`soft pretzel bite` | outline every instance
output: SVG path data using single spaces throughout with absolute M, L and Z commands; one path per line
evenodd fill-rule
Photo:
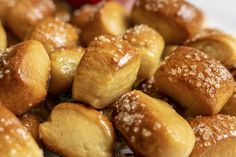
M 9 10 L 14 7 L 17 1 L 18 0 L 0 0 L 0 17 L 1 21 L 5 24 L 8 14 Z
M 203 51 L 204 52 L 210 57 L 220 61 L 223 65 L 228 66 L 232 66 L 230 65 L 236 64 L 236 40 L 233 36 L 229 35 L 217 30 L 211 29 L 206 29 L 201 32 L 194 37 L 190 39 L 185 42 L 185 45 L 196 48 Z
M 43 46 L 39 41 L 30 40 L 18 44 L 12 47 L 11 47 L 0 53 L 0 102 L 14 113 L 18 115 L 24 113 L 42 101 L 45 97 L 47 93 L 46 87 L 47 85 L 47 81 L 49 77 L 50 67 L 50 60 Z
M 113 101 L 124 93 L 130 90 L 133 84 L 137 77 L 138 71 L 140 66 L 141 58 L 140 54 L 126 41 L 121 38 L 121 37 L 113 35 L 102 35 L 95 38 L 89 45 L 78 66 L 74 81 L 73 88 L 73 98 L 77 100 L 91 105 L 96 108 L 104 108 L 111 104 Z
M 28 157 L 26 156 L 33 157 L 43 157 L 43 155 L 40 149 L 37 145 L 36 143 L 29 133 L 25 130 L 20 122 L 15 116 L 15 115 L 8 110 L 4 106 L 0 105 L 0 156 L 3 157 Z
M 204 117 L 198 117 L 189 121 L 190 124 L 195 134 L 196 140 L 196 142 L 193 150 L 190 156 L 191 157 L 232 157 L 236 156 L 236 151 L 235 147 L 236 143 L 236 117 L 227 115 L 223 115 L 219 114 L 221 115 L 216 115 Z
M 94 109 L 83 106 L 79 104 L 68 103 L 64 103 L 56 106 L 53 110 L 50 116 L 49 120 L 41 124 L 40 123 L 39 132 L 43 141 L 48 148 L 64 156 L 77 157 L 113 157 L 113 147 L 115 140 L 115 135 L 113 127 L 109 120 L 100 112 Z
M 15 5 L 15 6 L 10 9 L 7 18 L 7 24 L 8 26 L 15 35 L 21 39 L 24 39 L 28 32 L 32 30 L 36 24 L 46 17 L 51 16 L 52 16 L 55 10 L 55 6 L 52 0 L 18 0 Z
M 78 42 L 78 38 L 79 38 L 77 30 L 71 25 L 62 21 L 57 18 L 48 17 L 40 22 L 27 37 L 26 39 L 31 39 L 40 41 L 42 43 L 49 54 L 59 48 L 76 47 L 76 46 Z
M 31 135 L 35 140 L 35 141 L 39 143 L 39 136 L 38 131 L 39 125 L 39 121 L 35 115 L 28 113 L 26 113 L 19 117 L 19 119 L 23 126 L 26 131 L 31 134 Z
M 81 8 L 74 10 L 73 14 L 71 18 L 71 21 L 70 22 L 74 25 L 80 28 L 81 29 L 85 28 L 92 20 L 93 22 L 96 13 L 100 8 L 103 4 L 103 2 L 101 2 L 95 5 L 93 4 L 94 5 L 87 4 L 82 6 Z
M 57 50 L 50 55 L 51 63 L 51 76 L 49 88 L 49 92 L 54 95 L 60 94 L 69 90 L 71 90 L 72 84 L 73 84 L 73 80 L 75 75 L 76 69 L 83 55 L 85 50 L 83 48 L 79 47 L 75 48 L 66 48 L 68 49 L 62 48 Z
M 104 34 L 123 35 L 127 27 L 126 17 L 126 13 L 124 8 L 118 3 L 114 1 L 109 1 L 111 2 L 107 2 L 95 13 L 94 18 L 91 22 L 86 25 L 87 26 L 82 29 L 81 39 L 84 44 L 87 45 L 94 39 L 94 37 Z
M 191 128 L 185 119 L 184 119 L 173 110 L 166 102 L 156 99 L 150 97 L 144 94 L 140 91 L 133 91 L 123 95 L 121 98 L 114 103 L 115 107 L 113 114 L 113 122 L 116 127 L 121 133 L 130 147 L 138 156 L 153 157 L 188 157 L 191 152 L 195 142 L 194 134 Z
M 134 27 L 129 29 L 128 29 L 124 35 L 124 39 L 126 40 L 141 53 L 142 57 L 141 64 L 138 76 L 138 79 L 141 81 L 148 79 L 154 75 L 159 65 L 161 56 L 165 45 L 163 37 L 157 32 L 153 29 L 149 27 L 146 25 L 138 25 Z
M 203 15 L 201 11 L 186 1 L 184 0 L 137 0 L 135 5 L 131 14 L 131 20 L 136 24 L 146 24 L 156 29 L 160 33 L 161 33 L 165 40 L 169 44 L 179 44 L 195 34 L 201 29 L 203 21 Z
M 176 100 L 182 106 L 187 109 L 188 114 L 193 115 L 208 115 L 217 114 L 222 108 L 226 103 L 232 95 L 234 90 L 234 80 L 232 76 L 228 70 L 221 64 L 217 61 L 208 57 L 206 54 L 197 49 L 183 46 L 179 46 L 170 56 L 168 56 L 157 71 L 155 75 L 155 80 L 156 84 L 160 91 L 166 94 Z
M 5 30 L 3 26 L 2 25 L 1 20 L 0 23 L 0 49 L 5 49 L 7 46 L 7 38 Z

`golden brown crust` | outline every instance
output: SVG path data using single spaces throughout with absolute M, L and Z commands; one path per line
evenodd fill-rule
M 72 86 L 74 77 L 76 72 L 77 67 L 85 51 L 86 50 L 80 47 L 76 47 L 78 48 L 70 48 L 64 49 L 66 48 L 59 49 L 54 52 L 50 55 L 51 63 L 51 76 L 49 88 L 49 92 L 54 95 L 64 93 L 70 90 Z
M 215 60 L 210 58 L 202 52 L 196 49 L 188 47 L 180 46 L 169 56 L 165 60 L 157 71 L 155 75 L 156 84 L 162 92 L 170 96 L 189 111 L 189 114 L 206 115 L 210 115 L 218 113 L 222 108 L 231 96 L 233 92 L 234 88 L 234 80 L 231 74 L 225 67 Z
M 73 96 L 76 100 L 84 102 L 89 104 L 96 108 L 102 108 L 107 107 L 111 103 L 118 97 L 129 90 L 136 79 L 137 75 L 140 65 L 141 57 L 139 53 L 126 41 L 124 41 L 121 37 L 113 35 L 102 35 L 97 37 L 91 42 L 86 51 L 78 66 L 73 86 Z
M 230 153 L 230 156 L 235 156 L 236 154 L 235 147 L 236 133 L 235 135 L 236 129 L 236 117 L 232 116 L 224 115 L 218 114 L 220 115 L 216 115 L 208 117 L 198 117 L 189 121 L 189 123 L 191 126 L 195 134 L 196 140 L 195 146 L 190 156 L 191 157 L 219 157 L 228 156 Z
M 39 131 L 42 139 L 48 148 L 65 156 L 76 157 L 98 156 L 99 157 L 113 157 L 113 147 L 115 140 L 115 133 L 113 127 L 108 118 L 98 111 L 94 109 L 77 104 L 71 103 L 63 103 L 56 106 L 53 110 L 48 121 L 44 123 L 40 124 Z
M 25 113 L 27 114 L 23 114 L 20 118 L 19 116 L 19 119 L 23 126 L 26 131 L 31 134 L 31 135 L 38 144 L 39 142 L 39 135 L 38 131 L 39 125 L 39 121 L 35 115 L 29 113 Z
M 47 81 L 49 77 L 50 67 L 50 60 L 42 44 L 37 41 L 30 40 L 21 43 L 9 48 L 5 51 L 0 54 L 0 102 L 9 109 L 16 114 L 19 115 L 27 111 L 36 105 L 43 100 L 47 93 L 46 87 L 47 85 Z
M 78 41 L 78 34 L 75 28 L 71 25 L 62 21 L 57 18 L 52 18 L 50 17 L 45 19 L 36 26 L 35 28 L 29 35 L 26 39 L 31 39 L 40 41 L 42 43 L 49 54 L 56 50 L 55 49 L 59 48 L 74 47 L 77 45 Z
M 7 19 L 7 24 L 9 27 L 13 32 L 13 33 L 21 39 L 24 39 L 27 33 L 40 21 L 44 18 L 49 16 L 53 15 L 55 8 L 55 6 L 52 0 L 20 0 L 18 1 L 17 1 L 15 6 L 9 11 Z
M 82 29 L 81 39 L 83 43 L 83 44 L 87 45 L 96 37 L 100 35 L 107 34 L 119 35 L 123 35 L 127 27 L 126 17 L 126 13 L 124 8 L 117 2 L 113 1 L 108 2 L 104 3 L 95 14 L 93 20 L 89 23 Z
M 103 4 L 103 2 L 101 2 L 95 5 L 93 5 L 87 4 L 78 9 L 74 10 L 72 17 L 70 22 L 74 25 L 82 29 L 87 26 L 90 22 L 94 20 L 94 17 L 96 13 L 100 8 Z
M 153 29 L 149 27 L 146 25 L 136 25 L 135 27 L 128 29 L 125 33 L 123 38 L 126 40 L 141 53 L 142 57 L 141 65 L 139 70 L 138 79 L 144 81 L 142 80 L 148 79 L 154 75 L 159 65 L 161 56 L 165 45 L 163 37 L 157 32 Z
M 169 44 L 177 44 L 182 42 L 189 37 L 195 34 L 201 29 L 203 20 L 204 18 L 202 12 L 191 4 L 186 1 L 182 0 L 164 0 L 166 1 L 160 0 L 138 0 L 132 12 L 131 17 L 134 23 L 142 23 L 147 24 L 154 28 L 162 34 L 165 40 Z
M 223 65 L 227 66 L 231 66 L 236 63 L 236 39 L 232 36 L 224 33 L 218 30 L 212 29 L 205 29 L 192 38 L 187 40 L 185 43 L 185 45 L 199 49 L 205 53 L 212 58 L 213 58 L 220 61 Z
M 194 145 L 195 138 L 193 132 L 187 122 L 171 108 L 168 104 L 163 101 L 156 99 L 154 99 L 146 95 L 139 91 L 133 91 L 123 95 L 121 98 L 114 103 L 115 107 L 113 114 L 113 122 L 116 127 L 121 133 L 130 147 L 137 155 L 144 156 L 152 157 L 156 156 L 161 157 L 177 157 L 175 156 L 187 157 L 191 152 Z
M 1 20 L 0 23 L 0 49 L 5 49 L 7 46 L 7 38 L 6 33 L 3 26 L 2 25 Z
M 15 117 L 16 116 L 4 107 L 5 106 L 0 105 L 0 156 L 5 157 L 13 157 L 11 156 L 18 157 L 24 157 L 28 156 L 39 157 L 43 157 L 41 150 L 39 148 L 31 136 L 27 131 L 25 131 L 22 125 L 19 120 Z

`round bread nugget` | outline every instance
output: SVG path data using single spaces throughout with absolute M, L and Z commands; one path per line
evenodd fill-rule
M 58 105 L 53 109 L 48 121 L 41 124 L 40 123 L 39 132 L 43 141 L 47 147 L 53 151 L 58 153 L 64 156 L 73 157 L 113 157 L 114 153 L 113 149 L 115 142 L 115 133 L 112 125 L 108 118 L 98 111 L 92 108 L 86 107 L 80 104 L 68 103 L 63 103 Z
M 49 77 L 50 69 L 50 60 L 48 55 L 42 44 L 39 41 L 30 40 L 18 44 L 3 51 L 1 51 L 0 56 L 0 102 L 14 113 L 18 115 L 26 112 L 42 101 L 45 97 L 47 93 L 47 82 Z
M 150 97 L 140 91 L 134 91 L 125 94 L 119 99 L 114 103 L 115 107 L 112 118 L 114 124 L 124 137 L 127 143 L 137 156 L 154 157 L 188 157 L 192 150 L 194 145 L 195 141 L 194 133 L 189 125 L 186 120 L 179 115 L 171 108 L 169 104 L 161 100 Z
M 213 59 L 209 57 L 204 53 L 197 49 L 190 47 L 180 46 L 170 55 L 166 57 L 162 64 L 155 74 L 155 82 L 160 91 L 176 100 L 180 105 L 187 110 L 187 115 L 211 115 L 219 113 L 220 111 L 232 95 L 234 90 L 234 79 L 230 73 L 220 62 Z
M 189 120 L 189 124 L 190 124 L 195 134 L 196 140 L 196 142 L 193 150 L 190 156 L 191 157 L 232 157 L 236 156 L 236 148 L 235 150 L 236 144 L 236 117 L 232 116 L 224 115 L 219 114 L 219 115 L 208 116 L 204 117 L 197 117 L 191 120 Z

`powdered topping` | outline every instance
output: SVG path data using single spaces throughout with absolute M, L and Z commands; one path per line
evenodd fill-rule
M 102 36 L 95 37 L 94 42 L 102 47 L 100 48 L 103 48 L 103 46 L 109 47 L 111 50 L 110 49 L 107 53 L 111 55 L 111 59 L 112 65 L 113 65 L 118 69 L 123 66 L 130 62 L 134 56 L 139 55 L 128 43 L 128 42 L 123 40 L 120 36 L 108 35 L 100 35 Z
M 202 94 L 207 95 L 211 97 L 214 97 L 216 93 L 217 89 L 221 88 L 221 87 L 224 83 L 232 78 L 231 74 L 230 74 L 226 68 L 217 61 L 213 59 L 208 58 L 208 56 L 202 52 L 196 49 L 184 47 L 179 47 L 178 49 L 167 58 L 165 60 L 162 64 L 161 68 L 160 69 L 165 71 L 169 75 L 168 80 L 172 82 L 178 82 L 183 84 L 186 86 L 194 88 L 197 90 L 200 90 Z
M 201 147 L 208 147 L 220 141 L 230 137 L 235 137 L 236 135 L 236 117 L 232 116 L 224 115 L 214 115 L 216 116 L 208 117 L 199 117 L 195 119 L 190 121 L 190 124 L 192 127 L 196 137 L 196 146 Z

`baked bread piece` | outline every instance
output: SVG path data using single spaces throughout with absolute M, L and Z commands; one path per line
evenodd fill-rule
M 170 56 L 168 56 L 157 71 L 155 75 L 155 79 L 157 87 L 164 93 L 171 97 L 175 100 L 181 105 L 186 108 L 189 115 L 208 115 L 217 114 L 222 108 L 226 103 L 232 95 L 234 90 L 234 80 L 232 76 L 228 70 L 216 60 L 210 58 L 205 54 L 197 49 L 183 46 L 179 46 Z
M 43 46 L 39 41 L 30 40 L 18 44 L 3 51 L 0 54 L 0 102 L 14 113 L 18 115 L 24 113 L 42 101 L 45 97 L 47 93 L 46 87 L 47 85 L 47 81 L 49 77 L 50 67 L 50 60 Z
M 41 124 L 40 123 L 39 132 L 43 141 L 48 148 L 64 156 L 73 157 L 113 157 L 113 146 L 115 142 L 115 135 L 113 127 L 109 120 L 103 114 L 98 111 L 94 109 L 83 106 L 79 104 L 68 103 L 64 103 L 56 106 L 53 110 L 50 116 L 49 120 Z
M 62 0 L 54 0 L 56 7 L 55 17 L 59 18 L 61 21 L 68 22 L 70 21 L 71 17 L 72 8 L 71 7 L 66 1 Z
M 52 0 L 18 0 L 15 5 L 15 6 L 10 9 L 7 18 L 7 24 L 14 34 L 21 39 L 24 39 L 28 32 L 32 30 L 36 24 L 44 18 L 50 16 L 52 16 L 55 10 L 55 6 Z
M 22 125 L 19 120 L 15 117 L 16 116 L 4 107 L 5 106 L 0 105 L 0 133 L 0 156 L 3 157 L 28 157 L 26 156 L 33 157 L 43 157 L 43 155 L 41 151 L 31 136 L 27 131 L 25 131 Z
M 142 57 L 140 69 L 139 68 L 138 80 L 142 81 L 146 79 L 148 79 L 154 75 L 159 65 L 161 56 L 165 45 L 163 37 L 157 32 L 153 29 L 149 27 L 146 25 L 138 25 L 134 27 L 129 29 L 128 29 L 124 35 L 124 39 L 126 40 L 141 53 Z
M 193 129 L 194 132 L 196 137 L 196 142 L 193 150 L 190 156 L 191 157 L 232 157 L 236 156 L 236 151 L 235 147 L 236 143 L 236 117 L 232 116 L 224 115 L 219 114 L 221 115 L 217 115 L 206 117 L 198 117 L 189 121 L 190 124 Z
M 39 23 L 29 35 L 26 39 L 31 39 L 40 41 L 42 43 L 49 54 L 56 50 L 55 49 L 59 48 L 74 47 L 77 45 L 78 41 L 78 34 L 75 28 L 71 25 L 62 21 L 57 18 L 48 17 Z
M 201 29 L 204 17 L 201 11 L 186 1 L 182 0 L 137 0 L 135 5 L 131 14 L 131 20 L 136 24 L 146 24 L 152 27 L 162 34 L 167 44 L 179 44 L 195 34 Z
M 104 3 L 102 2 L 95 4 L 92 5 L 88 4 L 82 6 L 81 8 L 74 10 L 72 15 L 70 23 L 71 23 L 76 26 L 80 28 L 81 29 L 85 28 L 90 22 L 94 20 L 94 17 L 96 13 Z
M 94 38 L 95 37 L 104 34 L 123 35 L 123 34 L 127 28 L 126 16 L 126 12 L 124 8 L 117 2 L 113 1 L 109 1 L 111 2 L 107 2 L 98 10 L 94 16 L 94 19 L 89 23 L 82 29 L 82 35 L 81 33 L 82 42 L 86 45 L 88 45 Z
M 64 92 L 70 91 L 73 83 L 73 81 L 76 71 L 77 67 L 85 51 L 83 48 L 79 47 L 75 48 L 66 48 L 68 49 L 62 48 L 57 50 L 50 55 L 51 63 L 51 76 L 49 88 L 49 92 L 54 95 L 62 94 Z
M 119 97 L 123 94 L 131 89 L 132 85 L 136 79 L 140 65 L 141 59 L 140 55 L 129 43 L 118 36 L 112 35 L 102 35 L 95 38 L 89 45 L 85 53 L 78 66 L 74 81 L 72 94 L 74 99 L 81 101 L 99 109 L 104 108 L 111 104 L 115 99 Z
M 223 65 L 228 66 L 230 66 L 236 64 L 236 39 L 232 36 L 224 33 L 217 30 L 211 29 L 207 29 L 205 30 L 204 30 L 191 39 L 187 40 L 185 43 L 185 45 L 199 49 L 206 53 L 210 57 L 220 61 Z
M 35 115 L 28 113 L 26 113 L 19 117 L 19 119 L 23 126 L 26 131 L 31 134 L 31 135 L 38 144 L 39 142 L 39 135 L 38 131 L 39 125 L 39 121 Z
M 184 119 L 173 110 L 166 102 L 156 99 L 150 97 L 146 95 L 139 91 L 133 91 L 123 95 L 119 100 L 114 103 L 115 107 L 113 114 L 113 122 L 116 127 L 121 133 L 124 137 L 127 143 L 137 156 L 154 157 L 188 157 L 192 150 L 195 142 L 194 134 L 191 128 L 185 119 Z
M 10 9 L 15 6 L 15 5 L 17 1 L 18 0 L 1 0 L 0 3 L 0 17 L 1 21 L 5 24 L 6 22 L 7 16 Z
M 222 114 L 233 115 L 231 116 L 236 116 L 236 83 L 234 83 L 235 87 L 234 85 L 234 92 L 230 99 L 228 101 L 224 106 L 221 111 Z
M 0 49 L 5 49 L 7 46 L 7 38 L 5 30 L 3 26 L 2 25 L 2 24 L 0 19 Z

